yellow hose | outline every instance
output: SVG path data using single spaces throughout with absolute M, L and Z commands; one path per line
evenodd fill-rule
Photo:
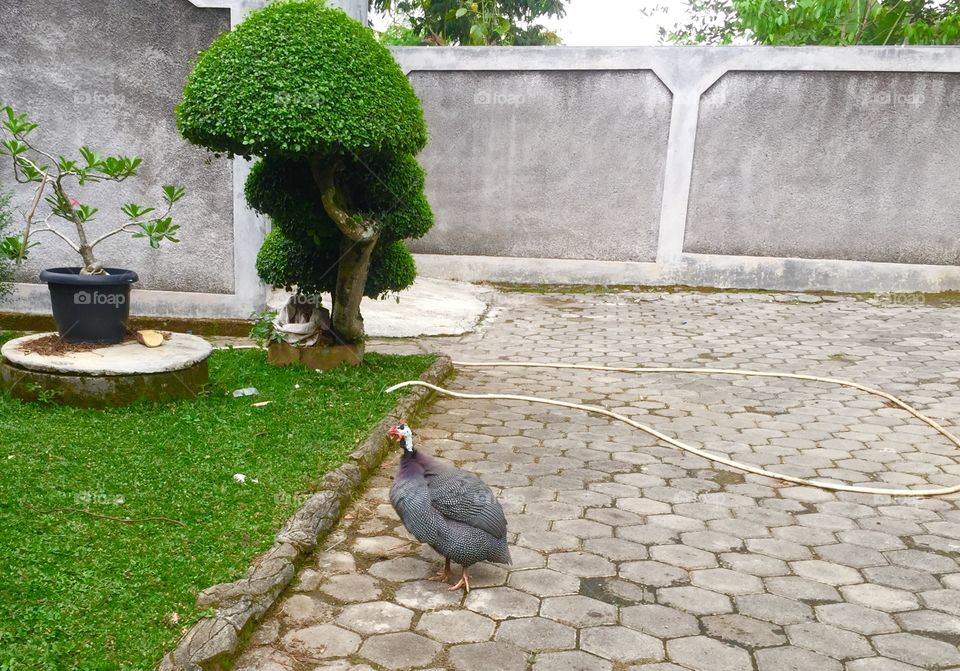
M 413 386 L 425 387 L 447 396 L 466 399 L 514 400 L 558 406 L 604 415 L 622 421 L 675 447 L 712 461 L 743 471 L 788 482 L 831 490 L 892 496 L 930 497 L 960 493 L 960 485 L 928 489 L 888 489 L 823 482 L 786 475 L 710 453 L 682 442 L 625 416 L 601 407 L 530 396 L 506 394 L 475 394 L 451 391 L 423 381 L 413 380 L 400 383 L 385 390 L 387 394 L 401 388 Z M 909 404 L 886 392 L 850 381 L 801 374 L 712 368 L 632 367 L 612 367 L 591 365 L 536 362 L 468 362 L 454 361 L 455 366 L 468 367 L 510 367 L 566 369 L 634 373 L 665 373 L 727 375 L 782 378 L 828 383 L 854 388 L 885 399 L 927 424 L 960 448 L 960 439 L 935 421 L 921 413 Z

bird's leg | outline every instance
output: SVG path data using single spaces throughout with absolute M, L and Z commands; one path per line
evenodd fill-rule
M 463 569 L 461 578 L 454 586 L 450 587 L 448 591 L 456 591 L 462 587 L 465 589 L 466 593 L 470 593 L 470 588 L 469 579 L 466 566 Z
M 449 579 L 451 566 L 451 562 L 449 558 L 446 558 L 444 568 L 436 574 L 429 579 L 431 580 L 441 582 L 445 582 Z

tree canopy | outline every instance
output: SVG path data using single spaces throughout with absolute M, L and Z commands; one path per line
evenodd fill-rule
M 369 30 L 339 10 L 325 7 L 321 2 L 278 0 L 251 15 L 232 31 L 222 34 L 202 53 L 188 79 L 177 113 L 178 128 L 185 139 L 213 150 L 232 154 L 306 156 L 314 153 L 388 151 L 416 154 L 426 144 L 426 130 L 418 99 L 391 55 L 378 44 Z
M 372 9 L 390 14 L 395 22 L 384 34 L 383 40 L 388 44 L 407 45 L 508 45 L 519 46 L 554 45 L 560 43 L 560 37 L 537 22 L 544 17 L 562 18 L 565 14 L 565 0 L 373 0 Z
M 666 41 L 683 44 L 720 44 L 753 43 L 777 46 L 820 45 L 840 46 L 855 45 L 943 45 L 960 44 L 960 0 L 688 0 L 689 21 L 670 30 L 661 29 L 661 37 Z

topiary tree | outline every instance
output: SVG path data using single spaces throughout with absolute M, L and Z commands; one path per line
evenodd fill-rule
M 423 236 L 432 224 L 432 213 L 423 192 L 424 174 L 414 156 L 426 144 L 426 129 L 418 98 L 387 49 L 376 42 L 372 32 L 337 9 L 326 7 L 321 0 L 276 0 L 215 41 L 199 58 L 187 82 L 177 113 L 178 129 L 187 140 L 222 154 L 262 157 L 251 169 L 244 193 L 250 206 L 273 219 L 274 227 L 258 254 L 257 271 L 263 281 L 309 294 L 332 293 L 332 326 L 338 337 L 349 343 L 364 336 L 360 302 L 363 296 L 375 297 L 410 286 L 415 274 L 413 259 L 402 240 Z

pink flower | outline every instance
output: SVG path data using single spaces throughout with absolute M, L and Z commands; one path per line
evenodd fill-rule
M 76 207 L 80 205 L 80 201 L 78 199 L 72 198 L 68 201 L 71 207 Z

